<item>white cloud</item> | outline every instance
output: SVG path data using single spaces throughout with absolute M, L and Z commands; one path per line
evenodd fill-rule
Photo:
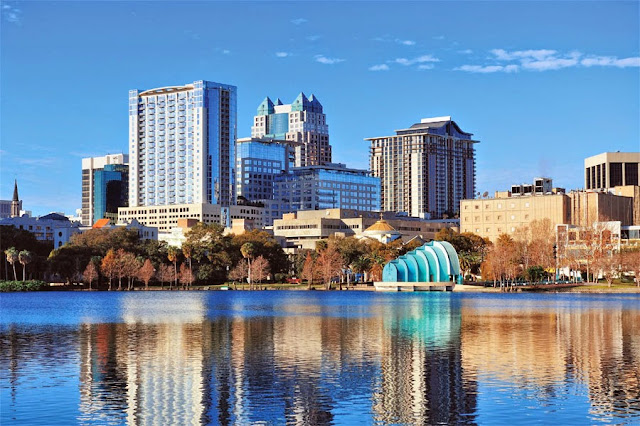
M 433 69 L 434 67 L 434 65 L 432 64 L 422 64 L 418 66 L 418 69 L 422 70 L 426 70 Z
M 465 49 L 463 50 L 459 50 L 458 53 L 465 54 L 472 54 L 473 52 L 473 50 L 469 49 Z
M 555 50 L 547 49 L 509 51 L 502 49 L 494 49 L 489 52 L 493 55 L 488 58 L 498 62 L 498 64 L 476 65 L 464 65 L 454 69 L 463 71 L 483 73 L 502 72 L 511 72 L 519 70 L 538 71 L 542 71 L 557 70 L 565 68 L 580 67 L 605 66 L 622 68 L 631 67 L 640 67 L 640 57 L 619 58 L 610 56 L 597 56 L 593 55 L 583 56 L 582 52 L 574 51 L 566 53 L 562 53 Z M 502 65 L 505 62 L 516 62 L 517 64 Z
M 620 68 L 631 67 L 640 67 L 640 57 L 631 57 L 627 58 L 619 59 L 615 57 L 595 56 L 591 56 L 585 58 L 581 60 L 581 64 L 586 67 L 597 66 L 611 66 Z
M 406 66 L 428 62 L 440 62 L 439 59 L 431 55 L 423 55 L 412 59 L 402 58 L 397 58 L 391 62 L 397 63 Z
M 324 64 L 328 64 L 330 65 L 342 62 L 346 61 L 344 60 L 346 59 L 336 58 L 330 58 L 326 57 L 323 55 L 315 55 L 315 60 L 320 63 Z
M 487 66 L 473 65 L 463 65 L 459 67 L 453 69 L 459 71 L 463 71 L 475 73 L 487 73 L 504 72 L 509 73 L 518 71 L 519 68 L 518 65 L 508 65 L 504 66 L 500 65 L 491 65 Z
M 287 52 L 277 52 L 276 51 L 275 56 L 279 58 L 284 58 L 290 56 L 291 54 Z
M 2 5 L 2 15 L 7 22 L 13 23 L 19 25 L 22 23 L 22 11 L 19 9 L 7 4 Z
M 372 71 L 387 71 L 390 69 L 388 65 L 386 64 L 378 64 L 380 65 L 375 65 L 370 67 L 369 70 Z
M 304 23 L 308 22 L 307 19 L 303 18 L 295 18 L 297 19 L 292 19 L 291 22 L 292 23 L 296 25 L 300 25 Z
M 509 61 L 519 59 L 539 60 L 543 60 L 556 54 L 557 51 L 548 49 L 530 50 L 508 52 L 503 49 L 494 49 L 490 52 L 495 55 L 496 59 L 500 60 Z
M 412 40 L 407 40 L 395 39 L 396 43 L 407 46 L 412 46 L 416 44 L 416 42 Z
M 553 57 L 545 59 L 534 61 L 522 61 L 522 68 L 530 70 L 539 71 L 556 70 L 558 69 L 576 66 L 578 63 L 578 58 L 558 58 Z

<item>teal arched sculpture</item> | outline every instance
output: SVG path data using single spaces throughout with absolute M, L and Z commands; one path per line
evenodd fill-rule
M 396 259 L 391 261 L 384 267 L 382 277 L 383 282 L 450 282 L 457 283 L 461 274 L 459 261 L 457 253 L 450 243 L 443 241 L 432 241 L 421 246 Z

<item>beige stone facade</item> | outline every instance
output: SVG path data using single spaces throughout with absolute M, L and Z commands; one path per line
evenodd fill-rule
M 633 225 L 633 198 L 624 196 L 620 196 L 607 192 L 577 191 L 573 191 L 567 195 L 571 201 L 571 220 L 569 223 L 580 226 L 590 226 L 596 222 L 620 221 L 622 225 Z
M 627 185 L 636 186 L 640 185 L 640 152 L 632 152 L 628 153 L 620 152 L 606 152 L 601 154 L 586 158 L 584 161 L 585 173 L 585 189 L 609 189 L 618 186 L 625 186 Z
M 227 207 L 205 203 L 203 204 L 183 204 L 156 206 L 141 206 L 122 208 L 118 208 L 118 213 L 119 223 L 136 219 L 141 223 L 148 226 L 157 227 L 160 232 L 167 232 L 178 225 L 179 219 L 195 219 L 206 224 L 217 223 L 230 228 L 233 219 L 249 219 L 253 220 L 257 227 L 262 227 L 264 209 L 260 207 L 239 205 Z
M 369 227 L 380 220 L 380 213 L 345 209 L 326 209 L 320 210 L 302 211 L 284 214 L 282 218 L 274 220 L 273 231 L 274 236 L 284 238 L 290 243 L 302 248 L 315 249 L 315 243 L 332 235 L 345 236 L 359 236 Z M 403 240 L 408 240 L 414 237 L 418 236 L 425 240 L 433 239 L 438 230 L 445 228 L 453 228 L 458 230 L 459 224 L 457 220 L 424 220 L 416 218 L 396 216 L 394 212 L 385 212 L 382 217 L 396 230 L 401 233 Z
M 620 196 L 629 197 L 633 199 L 632 218 L 632 225 L 640 226 L 640 186 L 627 185 L 625 186 L 617 186 L 610 190 L 613 194 Z
M 570 223 L 570 200 L 565 194 L 553 194 L 536 196 L 510 197 L 508 193 L 497 193 L 498 197 L 487 199 L 461 200 L 460 223 L 461 232 L 471 232 L 494 241 L 502 234 L 511 234 L 519 227 L 530 223 L 535 220 L 550 219 L 553 225 L 566 223 Z
M 634 198 L 616 195 L 608 192 L 584 191 L 573 191 L 567 194 L 562 193 L 533 196 L 522 196 L 512 197 L 509 192 L 496 192 L 496 198 L 484 199 L 462 200 L 461 205 L 460 226 L 462 232 L 471 232 L 494 241 L 502 234 L 512 234 L 518 227 L 530 224 L 534 220 L 550 219 L 553 226 L 561 224 L 571 224 L 583 226 L 605 221 L 620 221 L 622 225 L 631 225 L 633 220 L 633 208 Z

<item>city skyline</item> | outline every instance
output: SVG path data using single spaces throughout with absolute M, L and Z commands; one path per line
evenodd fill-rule
M 540 3 L 344 3 L 339 4 L 265 3 L 52 3 L 2 2 L 2 108 L 0 198 L 9 199 L 16 177 L 24 207 L 37 215 L 55 211 L 72 212 L 81 205 L 81 158 L 127 152 L 128 121 L 125 110 L 129 89 L 159 87 L 202 79 L 224 82 L 238 87 L 238 138 L 250 136 L 255 109 L 265 97 L 277 95 L 286 103 L 302 92 L 320 98 L 330 127 L 334 162 L 346 163 L 349 168 L 369 168 L 368 138 L 383 135 L 426 117 L 451 115 L 482 143 L 477 148 L 477 192 L 505 190 L 514 182 L 529 181 L 536 176 L 550 176 L 556 185 L 569 189 L 583 187 L 583 159 L 607 151 L 637 151 L 640 134 L 638 2 Z M 163 16 L 172 16 L 173 26 L 158 25 Z M 366 4 L 367 20 L 360 19 Z M 211 20 L 220 13 L 225 20 Z

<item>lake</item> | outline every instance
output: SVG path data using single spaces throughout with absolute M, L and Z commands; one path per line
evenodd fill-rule
M 57 292 L 0 294 L 0 424 L 156 424 L 160 425 L 203 424 L 380 424 L 636 424 L 640 424 L 640 296 L 632 294 L 519 294 L 323 292 L 303 291 L 133 292 Z

